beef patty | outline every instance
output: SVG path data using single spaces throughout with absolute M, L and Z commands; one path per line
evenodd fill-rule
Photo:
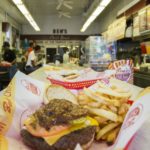
M 78 105 L 76 105 L 68 101 L 64 100 L 60 100 L 54 99 L 55 100 L 51 100 L 47 105 L 45 105 L 35 112 L 33 115 L 34 116 L 36 120 L 33 124 L 33 128 L 35 123 L 36 124 L 38 122 L 40 126 L 44 127 L 45 129 L 49 130 L 51 126 L 58 125 L 66 124 L 70 122 L 69 121 L 77 119 L 82 117 L 87 116 L 88 112 L 87 110 L 83 108 Z
M 64 136 L 57 141 L 54 145 L 50 146 L 43 140 L 45 139 L 35 137 L 31 135 L 28 131 L 24 129 L 21 131 L 21 135 L 23 139 L 23 142 L 27 145 L 35 150 L 74 150 L 74 149 L 78 143 L 81 145 L 85 145 L 89 143 L 93 138 L 95 133 L 95 127 L 88 127 L 77 131 L 75 131 L 69 134 Z

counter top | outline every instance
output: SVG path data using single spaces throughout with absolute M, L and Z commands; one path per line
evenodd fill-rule
M 30 76 L 38 80 L 45 82 L 49 81 L 48 79 L 47 81 L 47 76 L 44 71 L 44 67 L 42 67 L 37 70 L 33 72 L 28 76 Z
M 78 66 L 74 64 L 61 64 L 56 66 L 55 64 L 48 64 L 50 65 L 46 65 L 45 67 L 42 67 L 31 73 L 30 76 L 38 80 L 46 82 L 49 81 L 49 82 L 51 81 L 47 80 L 47 76 L 45 72 L 46 68 L 45 70 L 46 67 L 50 67 L 50 66 L 64 68 L 68 69 L 72 68 L 70 69 L 75 69 L 80 70 L 84 68 L 79 66 Z

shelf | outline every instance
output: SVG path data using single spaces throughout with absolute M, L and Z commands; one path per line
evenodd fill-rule
M 150 34 L 150 30 L 146 30 L 139 33 L 142 35 L 149 35 Z
M 146 35 L 145 34 L 135 37 L 133 37 L 133 41 L 141 41 L 139 42 L 145 41 L 149 41 L 150 39 L 150 33 Z
M 115 40 L 117 42 L 139 42 L 146 41 L 150 41 L 150 30 L 148 30 L 140 33 L 141 35 L 135 37 L 127 38 L 126 37 L 121 39 Z M 108 42 L 111 43 L 113 42 Z

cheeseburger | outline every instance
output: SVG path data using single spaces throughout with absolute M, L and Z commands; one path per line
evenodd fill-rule
M 91 145 L 93 141 L 95 133 L 95 128 L 98 124 L 97 121 L 88 116 L 88 111 L 85 109 L 81 107 L 66 100 L 59 100 L 55 99 L 53 100 L 52 100 L 47 104 L 43 106 L 27 119 L 24 123 L 25 127 L 21 131 L 21 135 L 24 143 L 33 149 L 38 150 L 74 150 L 77 144 L 81 145 L 83 149 L 88 149 Z

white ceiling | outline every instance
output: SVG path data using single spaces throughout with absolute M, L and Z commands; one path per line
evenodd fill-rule
M 31 13 L 33 17 L 41 16 L 46 15 L 44 16 L 53 15 L 57 15 L 58 17 L 58 10 L 56 10 L 56 8 L 58 4 L 58 0 L 23 0 L 25 4 Z M 9 15 L 17 21 L 22 24 L 24 24 L 28 23 L 27 21 L 17 8 L 13 3 L 12 0 L 0 0 L 0 8 L 1 8 L 5 11 L 6 11 L 8 15 Z M 76 16 L 83 15 L 83 14 L 88 7 L 90 3 L 94 1 L 95 0 L 72 0 L 73 2 L 72 7 L 73 5 L 73 9 L 71 10 L 63 6 L 60 10 L 64 12 L 69 12 L 71 16 Z
M 11 16 L 13 19 L 20 23 L 23 23 L 21 24 L 28 22 L 26 20 L 16 7 L 12 2 L 11 0 L 0 0 L 0 7 L 6 14 L 7 12 L 7 15 Z
M 56 15 L 58 14 L 58 10 L 56 10 L 56 8 L 58 4 L 58 0 L 24 0 L 24 2 L 30 11 L 34 18 L 34 14 L 43 15 Z M 61 6 L 61 11 L 68 12 L 73 16 L 82 15 L 84 11 L 87 7 L 89 3 L 90 0 L 72 0 L 73 4 L 72 3 L 73 9 L 71 10 L 69 9 L 63 6 L 62 8 Z M 95 0 L 91 0 L 93 1 Z

